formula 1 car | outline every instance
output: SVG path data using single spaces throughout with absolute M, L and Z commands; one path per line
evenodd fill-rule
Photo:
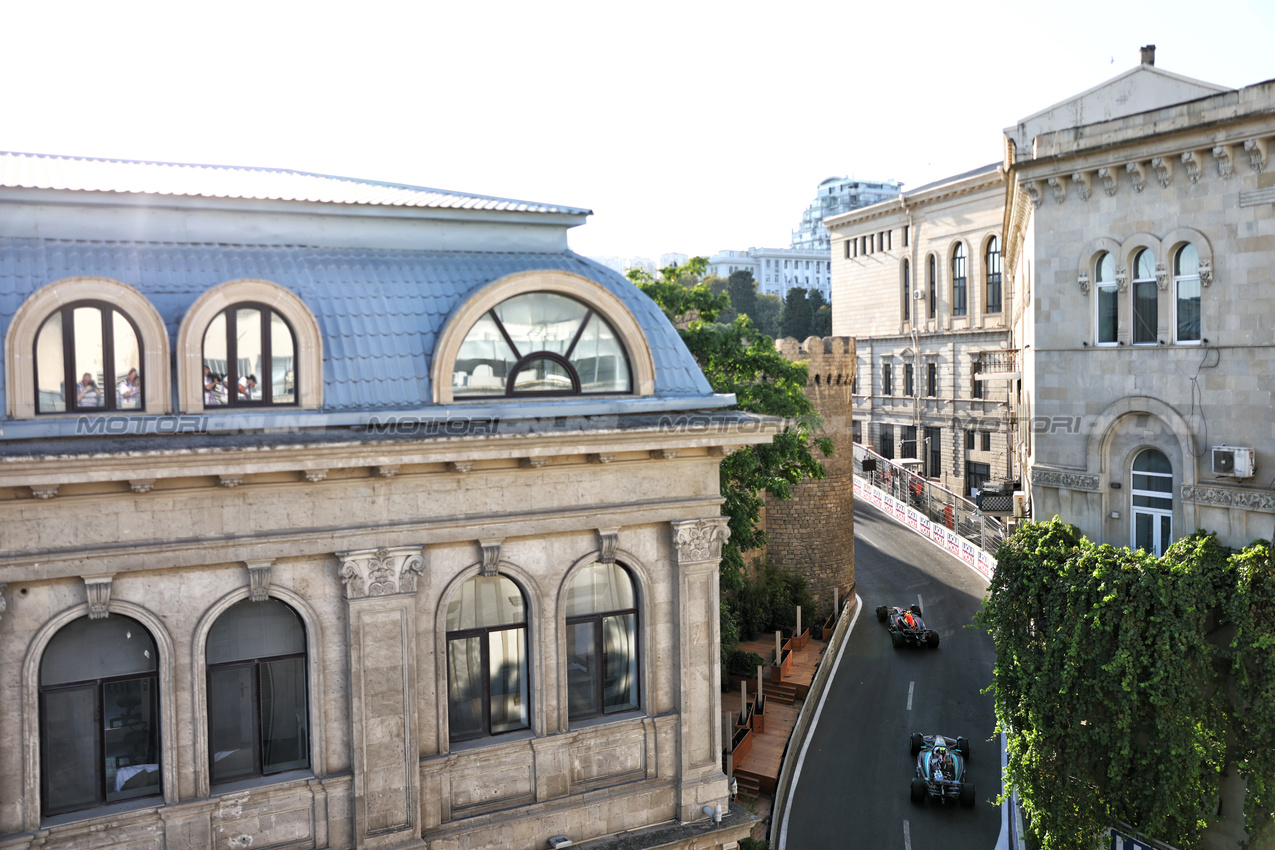
M 945 804 L 950 800 L 957 801 L 964 807 L 973 807 L 976 799 L 974 782 L 965 782 L 970 754 L 970 746 L 967 738 L 959 737 L 953 739 L 939 735 L 926 736 L 915 732 L 911 736 L 911 754 L 916 757 L 915 777 L 911 780 L 911 800 L 915 803 L 923 803 L 929 799 L 938 799 Z
M 892 643 L 896 648 L 906 645 L 911 646 L 937 648 L 940 642 L 938 631 L 927 628 L 922 620 L 920 607 L 914 604 L 907 608 L 892 606 L 881 606 L 876 609 L 877 619 L 886 624 L 891 636 Z

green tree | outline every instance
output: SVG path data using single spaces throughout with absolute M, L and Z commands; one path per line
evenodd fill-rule
M 748 315 L 751 319 L 755 316 L 758 300 L 757 283 L 750 270 L 741 270 L 732 273 L 727 282 L 727 293 L 730 298 L 732 307 L 736 313 Z M 732 317 L 723 317 L 723 321 L 733 321 Z
M 998 567 L 979 621 L 989 629 L 997 649 L 994 689 L 998 727 L 1007 735 L 1008 773 L 1029 816 L 1030 829 L 1040 850 L 1093 847 L 1100 828 L 1122 821 L 1185 850 L 1200 846 L 1201 834 L 1215 814 L 1219 782 L 1231 764 L 1247 779 L 1246 824 L 1250 832 L 1269 831 L 1275 778 L 1275 585 L 1269 543 L 1260 540 L 1239 553 L 1230 553 L 1203 531 L 1174 543 L 1163 557 L 1093 543 L 1057 519 L 1020 527 L 997 553 Z
M 781 336 L 803 340 L 809 335 L 814 314 L 814 309 L 808 297 L 808 289 L 794 287 L 786 294 L 780 319 Z
M 779 320 L 783 304 L 782 300 L 776 295 L 759 292 L 754 313 L 748 313 L 754 325 L 760 333 L 773 338 L 781 336 Z

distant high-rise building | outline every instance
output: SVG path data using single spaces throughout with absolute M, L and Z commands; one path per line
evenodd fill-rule
M 660 255 L 659 265 L 661 269 L 685 264 L 689 259 L 689 255 L 682 253 L 665 253 Z
M 792 234 L 791 247 L 795 249 L 830 251 L 830 236 L 823 223 L 826 218 L 896 197 L 900 194 L 903 184 L 898 181 L 879 181 L 859 180 L 846 177 L 829 177 L 819 184 L 816 197 L 803 213 L 799 226 Z

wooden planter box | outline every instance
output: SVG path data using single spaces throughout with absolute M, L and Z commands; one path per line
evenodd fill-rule
M 759 698 L 754 701 L 754 709 L 751 714 L 752 724 L 752 728 L 754 732 L 760 734 L 765 732 L 765 702 L 764 698 Z
M 810 630 L 808 628 L 800 634 L 793 637 L 792 642 L 796 650 L 804 649 L 810 640 Z
M 752 730 L 746 726 L 736 726 L 732 738 L 732 747 L 731 751 L 732 763 L 737 767 L 741 761 L 745 758 L 751 749 L 752 743 Z

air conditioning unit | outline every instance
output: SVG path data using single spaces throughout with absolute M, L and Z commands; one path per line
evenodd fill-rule
M 1214 475 L 1243 479 L 1253 477 L 1255 470 L 1255 454 L 1254 449 L 1245 447 L 1215 446 L 1212 449 L 1212 471 Z
M 919 301 L 924 300 L 925 296 L 923 291 L 920 289 L 915 289 L 914 296 L 915 300 Z

